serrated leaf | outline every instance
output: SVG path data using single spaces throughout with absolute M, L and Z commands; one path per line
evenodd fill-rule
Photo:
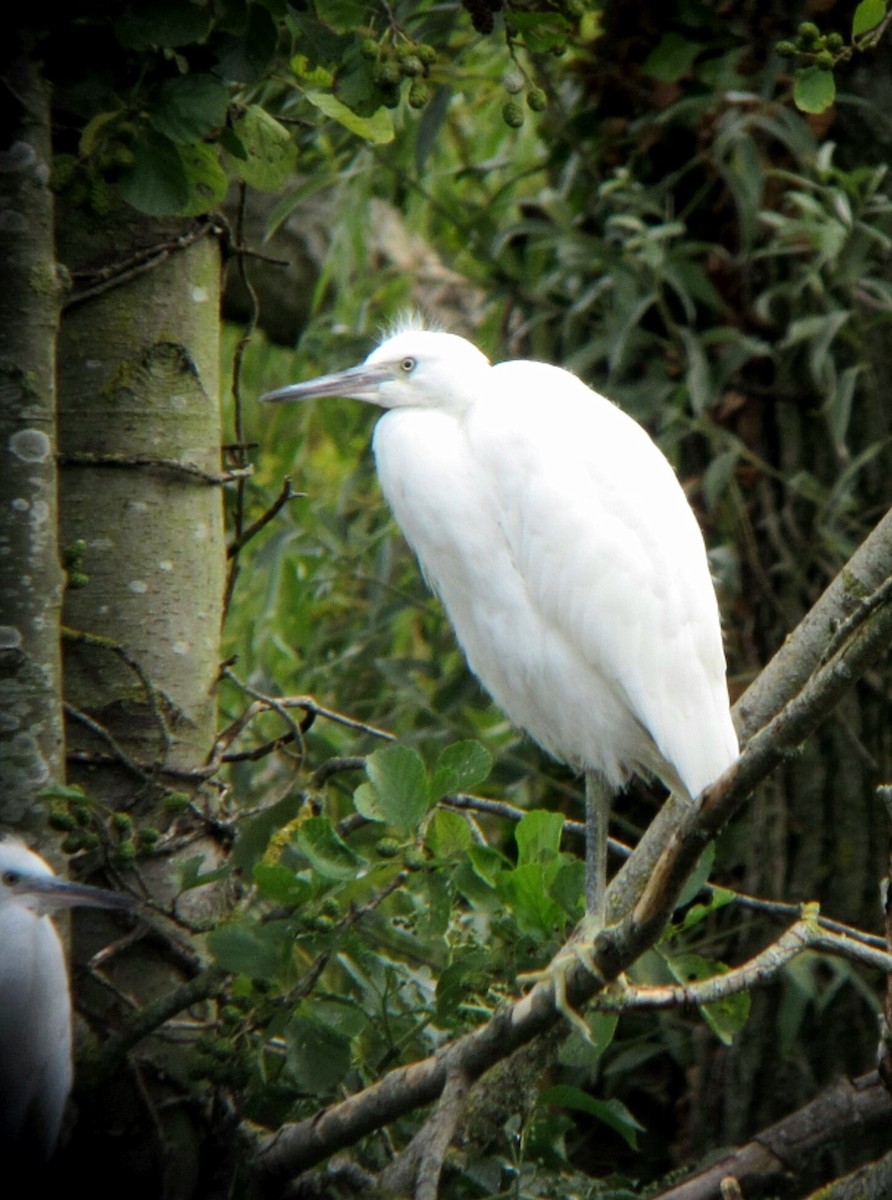
M 210 32 L 212 16 L 209 9 L 195 4 L 183 4 L 181 0 L 157 0 L 149 7 L 132 6 L 114 25 L 115 36 L 121 45 L 136 50 L 146 50 L 152 48 L 172 48 L 203 42 Z
M 463 792 L 480 784 L 487 778 L 492 767 L 492 755 L 476 740 L 471 739 L 456 743 L 445 748 L 437 760 L 430 787 L 430 792 L 432 800 L 438 800 L 445 795 Z
M 244 160 L 240 158 L 232 158 L 232 168 L 236 174 L 251 186 L 263 191 L 274 191 L 283 186 L 296 169 L 297 150 L 288 130 L 260 107 L 253 104 L 234 124 L 233 130 L 247 156 Z
M 131 168 L 120 180 L 119 187 L 123 198 L 136 210 L 151 216 L 165 216 L 181 212 L 189 199 L 190 191 L 185 168 L 176 146 L 167 138 L 153 130 L 146 130 L 134 145 L 134 162 Z
M 256 922 L 239 921 L 219 926 L 208 934 L 208 947 L 220 966 L 233 974 L 244 975 L 252 979 L 271 980 L 278 974 L 287 961 L 290 950 L 290 934 L 283 928 Z
M 546 891 L 545 875 L 539 862 L 528 862 L 510 871 L 503 871 L 497 881 L 497 891 L 510 907 L 518 926 L 523 932 L 547 938 L 564 929 L 568 920 L 566 912 Z
M 327 817 L 311 817 L 297 825 L 295 839 L 299 847 L 314 869 L 326 879 L 341 880 L 354 878 L 360 869 L 366 865 L 339 836 Z
M 356 135 L 374 144 L 385 144 L 391 142 L 396 136 L 390 111 L 381 107 L 371 116 L 360 116 L 344 104 L 332 93 L 308 90 L 303 93 L 307 100 L 326 115 L 340 124 Z
M 516 826 L 514 835 L 518 850 L 518 864 L 552 862 L 560 851 L 560 843 L 565 819 L 561 814 L 544 810 L 534 810 L 524 815 Z
M 182 861 L 178 864 L 179 870 L 179 891 L 183 892 L 215 882 L 227 877 L 231 871 L 229 864 L 203 872 L 204 857 L 199 855 Z
M 286 1058 L 289 1071 L 302 1090 L 314 1095 L 324 1095 L 332 1093 L 350 1069 L 350 1042 L 328 1024 L 309 1019 L 302 1016 L 294 1016 L 285 1028 Z
M 816 66 L 810 66 L 796 73 L 794 84 L 794 99 L 797 106 L 801 111 L 812 114 L 822 113 L 834 103 L 836 92 L 835 78 L 832 71 Z
M 239 824 L 231 858 L 233 865 L 248 873 L 265 852 L 274 831 L 283 827 L 296 817 L 301 807 L 300 797 L 296 792 L 287 796 L 252 819 Z
M 646 58 L 642 68 L 643 73 L 661 82 L 675 82 L 686 74 L 703 48 L 702 45 L 674 32 L 666 33 L 657 45 Z
M 750 1011 L 750 994 L 743 991 L 707 1004 L 699 1005 L 699 1010 L 713 1032 L 724 1045 L 731 1045 L 736 1034 L 745 1023 Z M 691 953 L 667 954 L 661 949 L 661 954 L 673 977 L 681 984 L 690 984 L 726 974 L 729 968 L 724 964 L 708 960 L 700 955 Z
M 501 855 L 491 847 L 476 845 L 471 846 L 468 857 L 474 872 L 482 881 L 491 887 L 495 886 L 499 878 L 505 872 L 505 862 Z
M 228 106 L 228 90 L 220 81 L 209 75 L 196 74 L 179 77 L 165 81 L 159 89 L 156 100 L 149 110 L 149 119 L 154 129 L 174 142 L 184 144 L 197 143 L 225 122 Z
M 323 11 L 326 23 L 337 32 L 344 33 L 354 31 L 365 24 L 368 18 L 368 7 L 364 0 L 325 0 Z
M 854 12 L 852 22 L 852 37 L 856 38 L 873 30 L 885 19 L 887 8 L 885 0 L 861 0 Z
M 366 759 L 366 772 L 370 782 L 356 789 L 354 800 L 358 811 L 370 819 L 381 820 L 406 834 L 416 832 L 423 817 L 431 806 L 429 783 L 424 764 L 417 752 L 406 746 L 390 745 L 374 752 Z
M 591 1096 L 581 1089 L 567 1085 L 558 1085 L 545 1089 L 538 1097 L 539 1105 L 552 1105 L 585 1112 L 595 1117 L 618 1133 L 632 1149 L 637 1149 L 637 1134 L 646 1130 L 632 1115 L 625 1105 L 615 1099 L 604 1101 Z
M 562 1065 L 578 1069 L 585 1069 L 589 1074 L 594 1075 L 604 1052 L 612 1043 L 619 1023 L 619 1015 L 594 1010 L 584 1013 L 583 1019 L 589 1030 L 589 1037 L 585 1038 L 579 1032 L 571 1032 L 558 1051 L 558 1060 Z
M 682 908 L 694 899 L 708 880 L 715 858 L 715 843 L 711 842 L 707 846 L 687 880 L 677 903 L 676 908 Z
M 253 872 L 254 882 L 261 895 L 279 904 L 291 906 L 297 906 L 305 903 L 312 897 L 312 888 L 306 880 L 300 878 L 285 866 L 278 864 L 257 863 Z
M 448 1020 L 457 1018 L 459 1005 L 469 992 L 486 990 L 492 978 L 492 955 L 487 951 L 466 951 L 441 972 L 437 982 L 436 997 L 436 1005 L 438 1017 Z
M 709 902 L 705 904 L 695 904 L 686 912 L 684 919 L 678 927 L 675 933 L 684 933 L 704 920 L 707 916 L 730 903 L 735 899 L 735 892 L 713 885 Z
M 510 21 L 516 31 L 520 32 L 527 47 L 534 53 L 546 53 L 551 50 L 565 46 L 572 31 L 568 20 L 558 13 L 542 12 L 522 12 L 512 9 L 510 16 Z
M 228 180 L 219 160 L 217 147 L 211 144 L 199 143 L 193 145 L 179 146 L 178 150 L 182 163 L 189 190 L 189 194 L 186 202 L 179 211 L 184 215 L 193 216 L 208 212 L 222 203 L 228 190 Z
M 456 858 L 465 853 L 472 843 L 472 835 L 467 822 L 461 814 L 448 809 L 438 809 L 433 815 L 427 830 L 426 843 L 434 856 L 441 859 L 449 859 Z

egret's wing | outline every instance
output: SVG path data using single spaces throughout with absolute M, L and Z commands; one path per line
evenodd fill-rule
M 519 574 L 543 620 L 559 630 L 571 651 L 626 693 L 630 709 L 693 796 L 719 775 L 737 755 L 737 742 L 730 719 L 719 616 L 701 532 L 671 466 L 643 429 L 617 408 L 561 369 L 530 363 L 506 363 L 492 370 L 499 384 L 492 404 L 476 407 L 469 429 L 473 458 L 489 479 L 502 530 Z

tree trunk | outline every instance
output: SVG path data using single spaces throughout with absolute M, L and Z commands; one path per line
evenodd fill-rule
M 22 58 L 0 66 L 4 120 L 0 159 L 0 256 L 5 268 L 0 303 L 0 509 L 4 514 L 0 545 L 0 828 L 13 828 L 38 841 L 46 826 L 44 805 L 36 800 L 37 793 L 50 781 L 63 778 L 63 752 L 59 626 L 62 584 L 56 537 L 57 514 L 54 361 L 58 295 L 53 238 L 53 197 L 49 188 L 50 152 L 48 92 L 33 67 Z
M 215 738 L 215 698 L 226 557 L 220 479 L 221 427 L 218 395 L 219 247 L 208 231 L 184 222 L 163 224 L 117 213 L 99 219 L 79 210 L 66 213 L 59 251 L 75 283 L 60 331 L 59 362 L 62 543 L 77 562 L 78 588 L 68 588 L 65 611 L 65 694 L 69 723 L 69 777 L 88 797 L 72 814 L 71 848 L 104 847 L 113 867 L 138 866 L 124 877 L 165 908 L 180 926 L 169 939 L 145 938 L 110 963 L 116 987 L 143 1005 L 177 986 L 201 966 L 190 936 L 226 903 L 218 886 L 204 886 L 179 896 L 181 861 L 203 855 L 205 867 L 218 865 L 222 849 L 194 813 L 214 810 L 215 796 L 187 773 L 202 766 Z M 195 1195 L 206 1116 L 191 1096 L 187 1048 L 156 1037 L 140 1044 L 138 1059 L 83 1102 L 65 1169 L 90 1161 L 91 1191 L 113 1191 L 122 1178 L 145 1197 Z M 109 939 L 109 926 L 93 917 L 75 924 L 75 959 L 86 958 Z M 114 1023 L 107 993 L 93 986 L 81 994 L 94 1023 Z

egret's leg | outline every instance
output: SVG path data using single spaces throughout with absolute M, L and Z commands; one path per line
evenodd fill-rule
M 585 894 L 587 916 L 593 920 L 597 928 L 604 928 L 606 919 L 607 847 L 611 801 L 611 789 L 601 772 L 587 771 L 585 777 L 586 817 Z

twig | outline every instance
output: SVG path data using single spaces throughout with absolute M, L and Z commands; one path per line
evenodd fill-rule
M 143 781 L 149 783 L 157 783 L 154 768 L 150 767 L 144 767 L 133 759 L 127 753 L 109 730 L 90 716 L 66 701 L 63 706 L 65 713 L 70 717 L 87 728 L 108 745 L 112 753 L 113 760 L 119 763 Z
M 219 486 L 242 480 L 254 474 L 252 465 L 221 472 L 208 471 L 191 462 L 147 455 L 112 454 L 92 452 L 59 453 L 56 460 L 62 465 L 125 468 L 147 468 L 202 481 L 210 485 Z
M 173 1016 L 212 996 L 220 994 L 228 977 L 227 973 L 217 966 L 210 966 L 193 979 L 177 987 L 143 1008 L 103 1045 L 100 1051 L 90 1059 L 87 1071 L 89 1078 L 89 1086 L 94 1087 L 115 1071 L 129 1050 L 160 1027 Z
M 306 498 L 306 493 L 292 491 L 291 480 L 286 478 L 279 494 L 267 510 L 235 539 L 227 549 L 227 557 L 231 558 L 238 554 L 250 540 L 260 532 L 281 510 L 290 500 L 298 498 Z
M 782 936 L 746 963 L 723 974 L 686 984 L 654 987 L 632 987 L 627 983 L 603 992 L 594 1002 L 598 1010 L 621 1013 L 631 1010 L 644 1011 L 697 1007 L 711 1004 L 763 984 L 773 978 L 791 960 L 809 949 L 844 958 L 886 973 L 892 972 L 892 954 L 874 949 L 857 940 L 835 934 L 829 934 L 818 925 L 815 912 L 788 929 Z
M 244 329 L 233 354 L 231 395 L 233 402 L 233 415 L 237 461 L 242 468 L 248 464 L 241 448 L 244 444 L 243 413 L 241 391 L 241 379 L 245 352 L 253 337 L 259 318 L 259 308 L 257 296 L 248 274 L 245 255 L 240 255 L 237 259 L 239 277 L 249 300 L 249 314 Z M 238 548 L 230 555 L 222 607 L 224 621 L 228 613 L 239 572 L 238 550 L 244 544 L 245 484 L 241 480 L 236 487 L 233 518 L 234 530 L 233 546 Z M 241 182 L 239 189 L 239 195 L 235 242 L 240 246 L 244 240 L 245 218 L 247 198 L 247 187 Z
M 92 284 L 71 292 L 60 307 L 64 311 L 116 287 L 120 287 L 145 273 L 158 267 L 175 253 L 182 251 L 206 236 L 219 233 L 219 224 L 213 217 L 198 224 L 185 234 L 153 245 L 137 252 L 128 258 L 91 272 L 74 272 L 72 278 L 94 280 Z
M 158 696 L 178 717 L 181 713 L 174 701 L 164 692 L 160 693 L 141 664 L 123 645 L 108 637 L 70 628 L 64 625 L 60 631 L 63 641 L 109 651 L 118 657 L 137 676 L 145 691 L 151 712 L 159 731 L 163 745 L 163 751 L 159 756 L 158 763 L 162 763 L 173 742 Z

